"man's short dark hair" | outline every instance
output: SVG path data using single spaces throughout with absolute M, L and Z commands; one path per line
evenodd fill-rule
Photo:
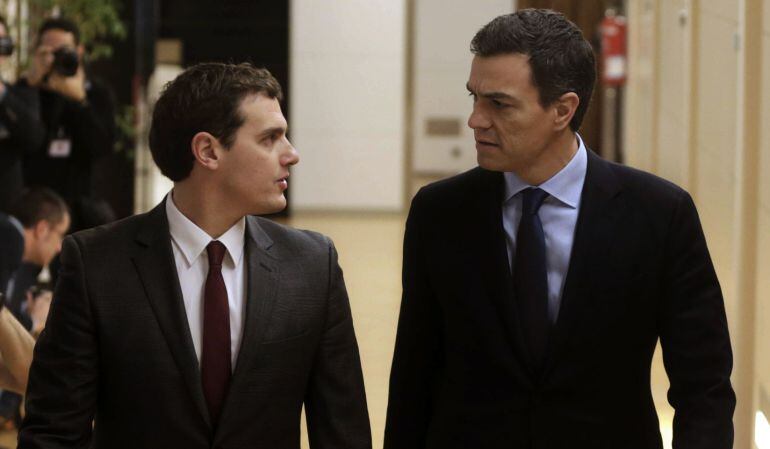
M 540 102 L 543 107 L 549 106 L 565 93 L 574 92 L 579 96 L 579 105 L 570 123 L 570 128 L 574 131 L 578 131 L 589 104 L 596 80 L 596 65 L 593 49 L 583 36 L 581 30 L 561 13 L 545 9 L 523 9 L 513 13 L 497 17 L 478 31 L 471 43 L 471 51 L 476 55 L 484 57 L 510 53 L 528 55 L 531 68 L 533 85 L 538 89 Z
M 1 25 L 5 28 L 6 32 L 6 33 L 10 35 L 10 30 L 8 29 L 8 25 L 6 20 L 4 16 L 2 15 L 0 15 L 0 25 Z
M 37 45 L 40 45 L 41 39 L 44 33 L 50 30 L 59 30 L 72 33 L 74 37 L 75 45 L 79 45 L 80 41 L 80 34 L 78 26 L 72 21 L 65 18 L 57 17 L 59 18 L 48 18 L 43 22 L 38 30 L 37 37 Z
M 192 138 L 199 132 L 208 132 L 218 139 L 226 149 L 232 145 L 237 130 L 241 127 L 245 119 L 240 110 L 241 101 L 248 95 L 262 93 L 281 102 L 283 94 L 279 82 L 265 68 L 256 68 L 250 64 L 202 63 L 189 68 L 166 86 L 154 108 L 149 138 L 149 144 L 154 161 L 164 175 L 176 182 L 187 178 L 192 170 L 194 159 L 191 149 Z
M 44 220 L 53 225 L 58 225 L 64 218 L 65 214 L 68 214 L 68 208 L 65 202 L 60 196 L 50 189 L 42 187 L 35 187 L 25 190 L 21 195 L 14 203 L 10 211 L 12 216 L 19 220 L 24 228 L 32 228 L 39 222 Z

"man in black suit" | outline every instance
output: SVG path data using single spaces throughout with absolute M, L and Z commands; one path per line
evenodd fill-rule
M 87 76 L 84 57 L 85 52 L 77 25 L 66 18 L 49 18 L 43 22 L 38 30 L 29 72 L 12 87 L 17 98 L 34 111 L 42 124 L 40 132 L 44 135 L 36 150 L 25 154 L 23 166 L 24 181 L 29 185 L 41 185 L 51 188 L 66 200 L 72 212 L 72 231 L 81 230 L 111 221 L 113 214 L 111 208 L 97 197 L 92 177 L 97 162 L 113 151 L 116 130 L 114 104 L 111 91 L 104 84 Z
M 371 439 L 360 361 L 347 295 L 334 247 L 329 239 L 314 232 L 295 230 L 252 215 L 283 210 L 290 168 L 299 158 L 286 136 L 287 124 L 280 107 L 281 88 L 268 71 L 247 65 L 208 63 L 191 67 L 169 84 L 155 106 L 149 140 L 153 157 L 162 172 L 175 182 L 172 192 L 151 212 L 66 237 L 61 257 L 62 267 L 48 322 L 37 344 L 27 393 L 26 416 L 19 434 L 19 449 L 48 448 L 246 448 L 297 449 L 300 445 L 300 415 L 304 404 L 311 448 L 371 449 Z
M 385 449 L 463 448 L 486 449 L 662 449 L 659 425 L 650 389 L 651 359 L 659 338 L 670 383 L 669 399 L 675 410 L 673 447 L 692 449 L 732 448 L 735 398 L 730 382 L 732 356 L 721 292 L 692 199 L 684 190 L 655 176 L 604 161 L 586 149 L 577 133 L 595 83 L 594 52 L 577 27 L 560 14 L 546 10 L 523 10 L 494 19 L 475 35 L 471 47 L 474 55 L 467 87 L 474 101 L 468 124 L 474 131 L 479 167 L 422 189 L 413 200 L 404 241 L 403 296 L 390 383 Z

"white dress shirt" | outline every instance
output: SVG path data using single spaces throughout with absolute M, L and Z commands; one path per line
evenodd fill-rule
M 227 249 L 222 265 L 222 273 L 228 297 L 231 344 L 231 368 L 234 370 L 241 341 L 244 315 L 246 274 L 244 256 L 244 249 L 246 224 L 244 217 L 217 239 L 214 239 L 184 215 L 175 205 L 171 193 L 166 196 L 166 211 L 168 219 L 174 257 L 180 284 L 186 313 L 196 354 L 200 365 L 202 343 L 204 290 L 209 267 L 206 247 L 213 240 L 219 240 Z
M 548 312 L 551 323 L 555 323 L 558 316 L 565 279 L 568 271 L 576 224 L 580 206 L 580 201 L 587 168 L 587 151 L 580 136 L 577 136 L 579 147 L 577 152 L 564 168 L 539 186 L 532 186 L 523 181 L 512 172 L 504 172 L 506 187 L 502 208 L 503 225 L 506 236 L 509 266 L 513 265 L 518 227 L 521 217 L 522 197 L 519 193 L 530 187 L 537 187 L 548 193 L 538 213 L 542 224 L 545 238 L 548 293 Z

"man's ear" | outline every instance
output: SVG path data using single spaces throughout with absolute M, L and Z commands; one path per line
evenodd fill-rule
M 39 240 L 44 238 L 50 233 L 51 229 L 51 224 L 47 220 L 43 219 L 34 224 L 33 230 L 33 234 L 35 238 Z
M 578 95 L 574 92 L 567 92 L 557 99 L 554 105 L 556 115 L 554 123 L 555 127 L 560 131 L 568 127 L 575 113 L 580 102 Z
M 197 163 L 208 169 L 217 169 L 219 162 L 219 151 L 222 147 L 217 138 L 207 132 L 199 132 L 194 135 L 191 141 L 191 150 Z

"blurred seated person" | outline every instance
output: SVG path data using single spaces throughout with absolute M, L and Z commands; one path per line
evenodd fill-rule
M 49 187 L 63 197 L 72 211 L 72 232 L 105 223 L 113 218 L 113 214 L 105 202 L 97 200 L 92 183 L 92 173 L 95 162 L 101 157 L 111 152 L 114 145 L 115 128 L 114 107 L 111 92 L 107 87 L 87 77 L 84 65 L 84 48 L 80 41 L 80 34 L 77 26 L 65 18 L 50 18 L 43 22 L 37 34 L 35 51 L 28 74 L 16 84 L 19 93 L 38 110 L 45 130 L 46 139 L 36 151 L 24 159 L 24 175 L 28 185 L 41 185 Z
M 12 215 L 0 214 L 0 290 L 6 298 L 11 298 L 16 290 L 26 291 L 31 285 L 19 282 L 18 272 L 23 263 L 29 264 L 41 268 L 48 265 L 54 257 L 60 252 L 63 238 L 70 225 L 70 216 L 66 205 L 62 198 L 47 188 L 38 187 L 25 191 L 12 208 Z M 18 318 L 27 307 L 34 306 L 38 296 L 44 300 L 47 295 L 36 294 L 31 296 L 26 295 L 26 304 L 5 303 Z M 38 323 L 32 322 L 33 328 L 44 325 L 44 320 L 37 319 Z
M 23 264 L 41 267 L 46 266 L 61 249 L 62 240 L 69 227 L 70 219 L 66 204 L 55 192 L 45 188 L 35 188 L 24 192 L 12 208 L 12 215 L 0 214 L 0 389 L 20 393 L 25 392 L 34 344 L 34 339 L 26 327 L 18 321 L 24 316 L 28 319 L 33 334 L 39 334 L 44 326 L 52 296 L 50 291 L 37 289 L 34 293 L 26 292 L 28 285 L 17 276 Z M 0 402 L 0 422 L 12 419 L 18 412 L 19 397 L 4 390 Z M 15 289 L 25 291 L 26 300 L 23 305 L 5 301 L 7 297 L 11 297 Z
M 20 195 L 24 185 L 22 166 L 23 156 L 35 151 L 41 147 L 45 138 L 45 131 L 36 110 L 16 94 L 14 86 L 9 85 L 6 81 L 0 78 L 0 212 L 7 212 L 15 199 Z M 10 35 L 5 18 L 0 15 L 0 65 L 4 64 L 8 57 L 12 55 L 15 48 L 13 40 Z

